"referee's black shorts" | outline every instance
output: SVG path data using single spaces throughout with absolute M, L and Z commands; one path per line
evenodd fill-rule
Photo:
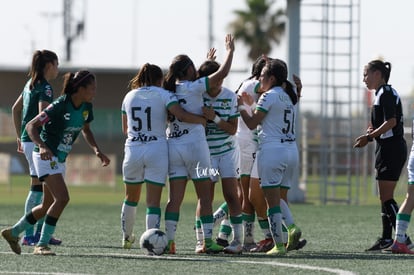
M 405 139 L 402 137 L 393 137 L 383 140 L 377 141 L 376 149 L 375 154 L 375 167 L 377 172 L 376 179 L 377 180 L 394 181 L 398 181 L 405 163 L 407 159 L 407 145 Z

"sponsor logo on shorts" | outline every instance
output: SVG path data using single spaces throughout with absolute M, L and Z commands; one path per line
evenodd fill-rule
M 210 176 L 219 176 L 219 173 L 218 169 L 213 168 L 209 167 L 205 168 L 201 167 L 200 166 L 198 161 L 196 168 L 195 167 L 197 176 L 199 178 Z

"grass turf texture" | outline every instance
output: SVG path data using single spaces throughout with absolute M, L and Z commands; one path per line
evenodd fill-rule
M 363 206 L 296 204 L 291 205 L 297 224 L 302 228 L 303 236 L 309 242 L 303 250 L 289 252 L 286 257 L 270 257 L 263 254 L 245 253 L 239 256 L 221 254 L 215 255 L 198 255 L 194 254 L 195 242 L 193 227 L 195 199 L 192 184 L 189 184 L 181 215 L 176 238 L 177 255 L 145 256 L 136 243 L 131 250 L 121 250 L 120 212 L 123 196 L 123 188 L 110 189 L 98 187 L 70 187 L 71 200 L 58 223 L 55 236 L 63 239 L 63 245 L 51 248 L 58 254 L 54 257 L 32 256 L 33 247 L 22 247 L 22 255 L 15 255 L 4 240 L 0 239 L 0 274 L 29 274 L 49 274 L 53 273 L 68 274 L 239 274 L 258 272 L 264 274 L 410 274 L 414 267 L 414 256 L 373 253 L 367 253 L 363 250 L 372 245 L 381 232 L 379 205 L 367 205 Z M 17 179 L 13 179 L 12 188 L 0 186 L 0 227 L 4 228 L 13 224 L 21 217 L 28 186 Z M 134 233 L 139 237 L 144 230 L 145 205 L 144 200 L 138 206 Z M 258 241 L 262 235 L 256 223 L 255 237 Z M 223 201 L 217 191 L 215 208 Z M 166 191 L 164 193 L 162 206 L 164 211 Z M 411 226 L 408 233 L 412 236 L 414 231 Z M 164 221 L 160 227 L 164 231 Z M 145 192 L 140 198 L 145 198 Z

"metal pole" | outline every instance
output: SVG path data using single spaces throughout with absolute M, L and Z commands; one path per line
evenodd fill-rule
M 63 10 L 64 18 L 64 36 L 66 40 L 66 61 L 70 62 L 71 58 L 71 41 L 72 37 L 71 30 L 71 14 L 72 4 L 72 0 L 64 0 L 64 6 Z
M 208 0 L 208 47 L 210 50 L 213 46 L 214 41 L 213 32 L 213 0 Z
M 300 0 L 288 0 L 287 3 L 288 30 L 288 67 L 290 72 L 289 75 L 290 77 L 293 73 L 300 76 Z M 305 199 L 304 191 L 299 188 L 299 169 L 295 173 L 292 185 L 289 194 L 289 201 L 303 202 Z M 297 123 L 296 127 L 297 135 L 297 142 L 301 142 L 299 138 L 301 134 L 300 110 L 298 106 L 297 111 Z

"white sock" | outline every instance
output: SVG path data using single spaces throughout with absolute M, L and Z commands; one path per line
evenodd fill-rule
M 204 239 L 204 234 L 202 226 L 203 228 L 203 226 L 199 217 L 196 217 L 196 227 L 195 225 L 196 238 L 197 242 L 202 242 Z
M 230 216 L 230 220 L 231 226 L 233 233 L 233 240 L 237 241 L 238 243 L 242 244 L 243 232 L 243 225 L 242 220 L 242 216 L 241 214 L 237 216 Z
M 232 229 L 230 225 L 230 223 L 228 219 L 225 219 L 221 221 L 220 227 L 218 235 L 218 238 L 225 240 L 229 240 L 228 239 L 231 233 Z
M 216 226 L 221 223 L 224 219 L 228 219 L 228 215 L 225 210 L 221 207 L 220 206 L 213 214 L 213 218 L 214 226 Z
M 396 240 L 400 243 L 405 243 L 405 242 L 407 238 L 406 232 L 408 228 L 409 224 L 409 221 L 396 219 L 396 230 L 395 235 Z
M 243 243 L 245 244 L 254 243 L 254 235 L 253 237 L 254 231 L 254 222 L 247 221 L 243 221 L 243 228 L 244 236 Z
M 136 217 L 136 212 L 137 206 L 133 206 L 129 205 L 124 202 L 122 206 L 121 215 L 121 224 L 123 235 L 123 239 L 128 239 L 132 234 Z
M 160 224 L 160 215 L 156 214 L 146 214 L 146 229 L 159 228 Z
M 177 227 L 178 222 L 174 220 L 165 220 L 165 225 L 166 233 L 168 240 L 174 240 Z
M 287 227 L 293 224 L 294 224 L 294 220 L 292 214 L 288 205 L 282 198 L 280 201 L 280 206 L 284 222 L 286 226 Z
M 282 214 L 280 213 L 274 213 L 270 215 L 269 214 L 268 218 L 270 226 L 270 230 L 272 234 L 273 239 L 275 243 L 283 243 L 282 226 Z

